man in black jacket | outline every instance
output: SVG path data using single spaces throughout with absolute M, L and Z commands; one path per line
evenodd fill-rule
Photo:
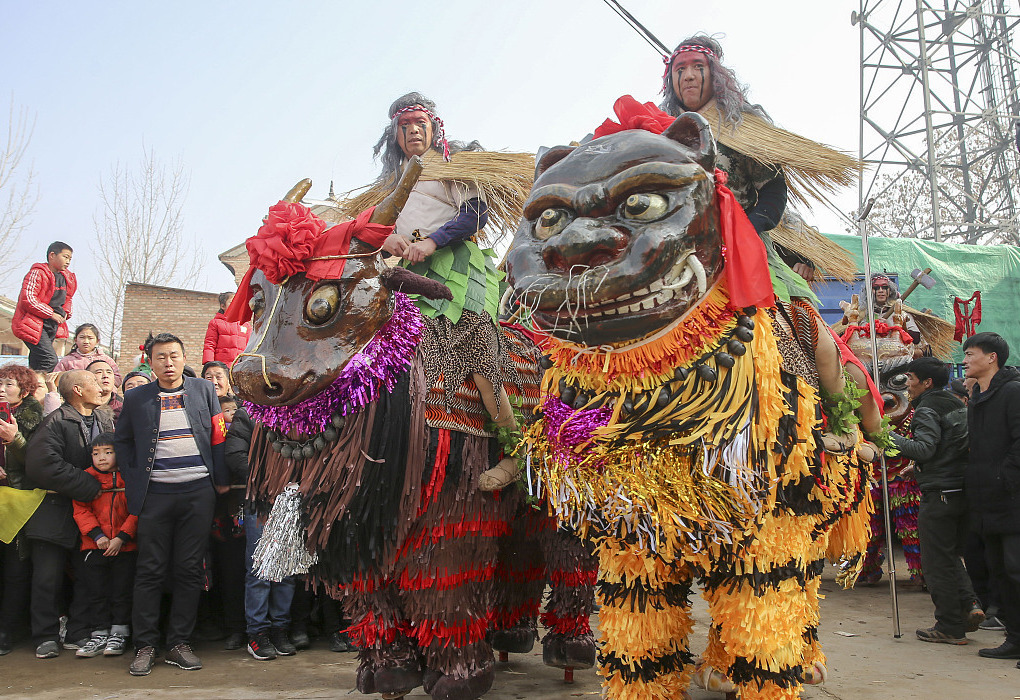
M 1020 659 L 1020 372 L 1004 365 L 1009 356 L 1009 345 L 996 333 L 983 332 L 968 338 L 963 344 L 966 376 L 977 380 L 968 407 L 970 443 L 969 465 L 965 486 L 974 528 L 983 539 L 991 582 L 997 581 L 1001 595 L 999 617 L 1006 626 L 1006 639 L 999 647 L 978 650 L 980 655 L 989 658 Z
M 138 556 L 134 593 L 132 623 L 136 655 L 128 671 L 133 675 L 148 675 L 154 662 L 159 636 L 158 626 L 163 583 L 169 571 L 173 572 L 172 600 L 168 624 L 166 662 L 189 671 L 203 667 L 189 645 L 203 583 L 202 561 L 206 553 L 214 514 L 215 492 L 228 492 L 230 483 L 223 457 L 226 425 L 211 381 L 184 377 L 185 353 L 182 341 L 174 335 L 163 333 L 151 339 L 149 356 L 156 381 L 128 392 L 116 427 L 115 452 L 125 484 L 129 512 L 138 516 Z
M 967 644 L 966 631 L 975 631 L 984 616 L 961 558 L 968 531 L 967 510 L 963 488 L 968 454 L 967 409 L 961 400 L 944 389 L 949 380 L 948 367 L 933 356 L 914 359 L 902 369 L 907 377 L 906 388 L 914 409 L 911 425 L 912 438 L 892 434 L 896 446 L 905 457 L 914 460 L 914 473 L 921 492 L 918 526 L 922 565 L 935 610 L 936 623 L 933 627 L 917 630 L 916 635 L 921 641 L 954 644 Z
M 60 600 L 63 590 L 64 571 L 69 557 L 78 569 L 84 560 L 79 551 L 79 530 L 73 518 L 73 500 L 92 501 L 100 491 L 100 483 L 85 471 L 91 464 L 91 440 L 103 432 L 114 430 L 109 414 L 95 411 L 101 401 L 101 389 L 94 375 L 84 370 L 73 370 L 61 375 L 57 388 L 65 403 L 45 418 L 28 443 L 26 451 L 25 489 L 40 488 L 50 491 L 25 526 L 24 535 L 29 543 L 33 567 L 31 605 L 31 623 L 37 658 L 52 658 L 59 655 L 59 632 Z M 87 611 L 82 609 L 82 597 L 76 595 L 70 610 L 65 648 L 76 649 L 87 640 L 91 632 L 87 627 Z

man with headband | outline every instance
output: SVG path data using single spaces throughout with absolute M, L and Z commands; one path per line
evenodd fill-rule
M 467 378 L 474 381 L 492 421 L 501 427 L 516 425 L 503 382 L 514 380 L 516 375 L 504 352 L 497 324 L 502 272 L 497 270 L 493 249 L 480 247 L 479 242 L 495 243 L 505 233 L 515 228 L 530 184 L 534 165 L 531 155 L 485 152 L 477 141 L 466 144 L 447 140 L 442 119 L 437 116 L 435 103 L 415 91 L 399 97 L 389 108 L 390 122 L 374 148 L 374 155 L 382 161 L 383 171 L 367 192 L 344 202 L 340 208 L 351 215 L 377 203 L 390 191 L 408 159 L 419 155 L 426 166 L 382 248 L 399 259 L 399 265 L 449 286 L 453 300 L 414 298 L 433 330 L 426 338 L 442 339 L 443 345 L 426 340 L 424 350 L 436 361 L 426 363 L 426 380 L 432 387 L 441 381 L 446 422 L 470 423 L 470 409 L 456 394 Z M 517 475 L 512 460 L 506 460 L 481 476 L 483 490 L 497 490 L 509 484 Z
M 709 120 L 718 143 L 717 167 L 729 174 L 728 185 L 745 211 L 752 224 L 765 241 L 773 274 L 787 287 L 777 286 L 777 294 L 815 298 L 802 279 L 813 280 L 815 267 L 826 267 L 811 243 L 811 238 L 820 237 L 797 216 L 786 212 L 788 198 L 806 203 L 804 193 L 814 194 L 816 189 L 832 191 L 853 181 L 856 165 L 853 158 L 776 127 L 761 106 L 749 103 L 746 86 L 740 84 L 732 70 L 722 65 L 723 50 L 713 38 L 697 34 L 681 42 L 666 62 L 660 108 L 674 116 L 694 110 Z M 796 250 L 779 244 L 774 238 L 786 229 L 796 229 L 796 234 L 785 239 L 806 239 Z

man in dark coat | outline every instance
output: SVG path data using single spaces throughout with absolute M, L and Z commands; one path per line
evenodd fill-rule
M 227 493 L 230 481 L 223 457 L 226 426 L 212 382 L 183 376 L 186 359 L 183 344 L 178 337 L 163 332 L 151 339 L 149 355 L 156 381 L 128 391 L 116 428 L 115 451 L 125 484 L 129 512 L 137 517 L 138 557 L 134 592 L 132 624 L 136 654 L 129 671 L 133 675 L 148 675 L 154 662 L 159 636 L 158 626 L 163 583 L 172 569 L 174 586 L 168 624 L 166 662 L 189 671 L 203 667 L 189 645 L 204 579 L 202 562 L 206 553 L 212 525 L 216 492 Z
M 31 623 L 37 658 L 52 658 L 59 655 L 59 601 L 62 594 L 64 571 L 69 557 L 78 568 L 83 561 L 79 547 L 79 530 L 73 518 L 73 500 L 92 501 L 100 491 L 99 481 L 84 472 L 91 464 L 91 440 L 101 433 L 114 430 L 109 414 L 94 412 L 101 400 L 101 390 L 94 374 L 83 370 L 65 372 L 59 379 L 58 390 L 65 403 L 46 417 L 29 442 L 26 450 L 25 487 L 51 490 L 22 530 L 29 544 L 33 566 L 31 608 Z M 76 649 L 87 641 L 91 631 L 86 627 L 88 616 L 81 608 L 82 598 L 76 595 L 70 610 L 65 648 Z
M 949 380 L 948 366 L 933 356 L 914 359 L 902 369 L 907 378 L 906 386 L 914 411 L 911 421 L 912 438 L 893 433 L 893 438 L 901 454 L 915 462 L 915 476 L 921 492 L 918 527 L 923 570 L 935 609 L 936 625 L 915 631 L 921 641 L 954 644 L 967 644 L 966 632 L 976 630 L 984 617 L 961 557 L 969 529 L 964 487 L 968 453 L 967 410 L 963 401 L 944 389 Z
M 1009 345 L 996 333 L 983 332 L 968 338 L 963 344 L 966 376 L 977 380 L 968 408 L 970 444 L 969 465 L 965 486 L 974 528 L 983 540 L 991 581 L 998 581 L 1001 594 L 999 617 L 1006 626 L 1006 639 L 999 647 L 978 650 L 980 655 L 988 658 L 1020 659 L 1020 370 L 1004 366 L 1009 356 Z

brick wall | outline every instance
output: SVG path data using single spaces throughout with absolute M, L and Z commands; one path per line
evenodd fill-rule
M 155 335 L 161 332 L 169 332 L 180 337 L 185 346 L 187 362 L 199 374 L 201 370 L 202 347 L 208 323 L 218 310 L 217 293 L 181 289 L 137 283 L 126 284 L 122 322 L 121 351 L 118 363 L 123 374 L 135 366 L 139 352 L 136 348 L 144 342 L 150 331 Z

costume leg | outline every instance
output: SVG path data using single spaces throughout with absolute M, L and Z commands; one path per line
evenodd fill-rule
M 798 698 L 800 693 L 802 664 L 813 665 L 820 653 L 815 643 L 818 618 L 818 592 L 820 567 L 815 561 L 824 549 L 812 537 L 812 518 L 784 514 L 768 514 L 754 541 L 739 558 L 740 570 L 727 561 L 717 564 L 707 577 L 704 594 L 713 620 L 713 634 L 704 659 L 716 669 L 723 669 L 736 686 L 741 700 Z
M 537 616 L 546 581 L 546 570 L 540 539 L 543 528 L 555 527 L 555 522 L 542 511 L 537 510 L 526 503 L 520 489 L 500 496 L 519 499 L 516 516 L 511 524 L 512 532 L 498 540 L 498 560 L 494 576 L 492 628 L 490 640 L 494 650 L 501 653 L 525 653 L 531 651 L 537 636 Z
M 889 482 L 891 515 L 895 532 L 901 541 L 911 581 L 923 585 L 924 581 L 918 532 L 918 512 L 920 505 L 920 490 L 915 480 L 903 477 L 896 477 Z
M 680 562 L 663 560 L 637 544 L 609 537 L 596 548 L 599 564 L 598 598 L 600 605 L 600 631 L 603 644 L 599 661 L 599 673 L 604 677 L 603 686 L 609 698 L 616 700 L 676 700 L 685 696 L 693 669 L 687 638 L 693 626 L 690 608 L 691 577 L 688 569 Z
M 598 563 L 590 543 L 582 540 L 573 533 L 557 529 L 543 531 L 541 539 L 547 565 L 550 594 L 541 619 L 548 632 L 543 641 L 543 661 L 552 667 L 583 669 L 593 667 L 596 659 L 596 647 L 589 620 L 594 608 Z
M 881 486 L 872 486 L 871 491 L 872 500 L 876 507 L 871 514 L 871 536 L 868 543 L 862 571 L 859 578 L 859 582 L 864 585 L 872 585 L 877 583 L 882 579 L 885 556 L 884 551 L 885 537 L 884 518 L 881 507 L 876 505 L 882 503 Z
M 449 449 L 438 449 L 434 464 L 426 471 L 428 484 L 422 499 L 421 516 L 409 534 L 400 556 L 401 602 L 410 621 L 427 669 L 423 686 L 437 700 L 468 700 L 482 696 L 491 686 L 494 676 L 493 651 L 486 638 L 493 601 L 493 576 L 497 567 L 499 538 L 509 535 L 515 500 L 500 493 L 490 494 L 477 489 L 478 476 L 489 465 L 490 439 L 438 429 L 439 440 Z
M 358 579 L 341 589 L 346 616 L 354 622 L 347 631 L 351 641 L 358 649 L 360 664 L 357 673 L 357 689 L 366 694 L 377 693 L 396 694 L 409 692 L 422 683 L 421 657 L 415 640 L 410 637 L 410 625 L 401 607 L 398 586 L 393 582 L 367 577 Z

